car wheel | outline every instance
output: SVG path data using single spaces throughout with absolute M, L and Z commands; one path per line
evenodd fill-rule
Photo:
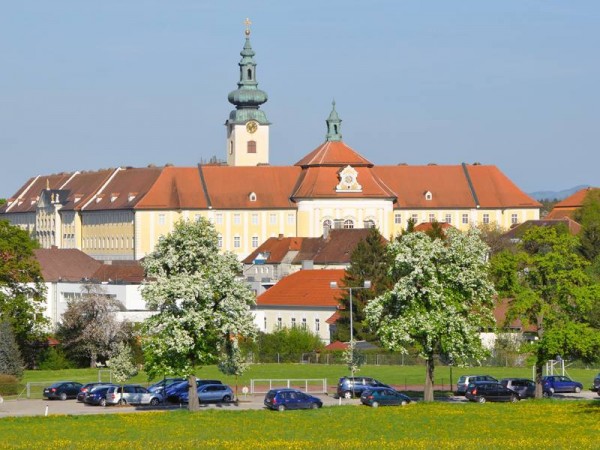
M 578 386 L 576 387 L 575 388 L 575 393 L 579 393 L 581 392 L 581 388 Z
M 67 394 L 64 392 L 62 392 L 59 397 L 61 401 L 62 400 L 63 401 L 67 400 Z
M 319 407 L 320 406 L 316 403 L 312 403 L 311 405 L 311 409 L 318 409 Z
M 479 397 L 478 402 L 480 403 L 484 403 L 486 402 L 486 398 L 484 397 Z
M 555 389 L 552 387 L 550 388 L 549 389 L 550 393 L 553 394 L 555 393 Z
M 128 402 L 124 399 L 120 399 L 118 402 L 119 405 L 126 405 L 127 403 Z
M 227 403 L 231 402 L 231 396 L 227 395 L 225 395 L 222 400 L 223 402 Z
M 104 407 L 108 406 L 107 405 L 106 399 L 102 398 L 104 399 L 100 399 L 99 404 L 100 406 Z
M 547 398 L 551 397 L 552 393 L 547 391 L 543 391 L 542 396 L 545 398 Z
M 511 396 L 510 401 L 513 403 L 515 403 L 519 401 L 519 398 L 520 397 L 512 395 L 514 396 Z
M 377 401 L 373 401 L 375 402 L 372 402 L 371 406 L 374 408 L 376 408 L 380 405 L 379 404 Z
M 150 402 L 150 405 L 153 406 L 158 406 L 160 402 L 161 401 L 157 398 L 152 398 Z
M 404 400 L 399 404 L 402 406 L 406 406 L 408 404 L 406 400 Z
M 343 393 L 343 397 L 346 399 L 351 399 L 352 397 L 352 392 L 350 391 L 346 391 Z
M 281 412 L 285 411 L 286 408 L 285 405 L 281 404 L 279 406 L 278 404 L 277 410 Z

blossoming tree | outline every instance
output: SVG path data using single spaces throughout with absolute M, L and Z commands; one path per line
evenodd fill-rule
M 433 239 L 420 232 L 406 234 L 388 246 L 394 257 L 390 271 L 395 283 L 392 289 L 370 302 L 366 308 L 366 320 L 377 333 L 383 345 L 391 350 L 404 351 L 410 346 L 415 346 L 426 361 L 426 372 L 424 401 L 433 401 L 434 370 L 434 356 L 443 354 L 452 364 L 463 365 L 470 359 L 482 358 L 485 353 L 479 335 L 480 328 L 493 325 L 492 313 L 494 288 L 487 275 L 487 247 L 480 238 L 477 229 L 464 233 L 454 229 L 449 229 L 445 240 Z
M 254 335 L 256 331 L 250 307 L 254 302 L 254 296 L 246 284 L 237 277 L 242 267 L 232 253 L 219 254 L 217 232 L 208 220 L 202 218 L 196 222 L 178 221 L 172 233 L 160 239 L 153 253 L 147 256 L 143 262 L 149 282 L 144 286 L 142 293 L 149 309 L 158 311 L 144 322 L 143 345 L 147 372 L 151 378 L 160 375 L 170 375 L 187 376 L 189 380 L 189 410 L 199 409 L 194 369 L 198 366 L 214 363 L 232 347 L 228 343 L 240 337 Z

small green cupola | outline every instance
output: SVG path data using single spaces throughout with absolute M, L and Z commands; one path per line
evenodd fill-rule
M 332 110 L 327 120 L 326 119 L 327 126 L 327 130 L 326 141 L 342 141 L 341 128 L 341 123 L 342 121 L 339 117 L 337 112 L 335 108 L 335 99 L 332 102 Z
M 242 57 L 239 63 L 240 71 L 240 78 L 237 89 L 229 93 L 228 98 L 229 102 L 235 105 L 236 109 L 230 112 L 228 123 L 233 124 L 243 124 L 251 120 L 256 120 L 259 124 L 266 125 L 269 123 L 264 112 L 259 110 L 260 105 L 264 104 L 268 99 L 267 93 L 259 89 L 256 77 L 256 63 L 254 59 L 255 54 L 250 42 L 250 35 L 249 20 L 247 20 L 245 34 L 246 38 L 243 50 L 239 53 Z

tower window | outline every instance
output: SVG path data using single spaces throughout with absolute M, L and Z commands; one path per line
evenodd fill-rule
M 253 70 L 249 69 L 247 71 L 247 76 L 249 80 L 252 80 L 252 71 Z
M 256 141 L 248 141 L 247 146 L 247 153 L 256 153 Z

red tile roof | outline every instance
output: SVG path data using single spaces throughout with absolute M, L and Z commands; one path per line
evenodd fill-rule
M 414 231 L 425 232 L 429 231 L 433 228 L 433 224 L 430 222 L 424 222 L 419 224 L 414 227 Z M 441 223 L 438 223 L 442 230 L 446 230 L 453 227 L 449 224 L 444 222 L 439 222 Z
M 475 193 L 479 202 L 479 206 L 483 208 L 512 207 L 525 207 L 540 208 L 541 204 L 522 191 L 494 165 L 465 165 L 472 183 Z
M 598 190 L 599 188 L 589 187 L 580 190 L 563 200 L 555 204 L 552 210 L 545 218 L 548 219 L 572 218 L 576 210 L 582 207 L 586 196 L 591 191 Z
M 0 208 L 0 212 L 17 213 L 32 212 L 36 210 L 38 200 L 42 191 L 48 188 L 54 190 L 60 189 L 61 187 L 72 175 L 68 173 L 59 174 L 44 176 L 39 176 L 31 179 L 24 185 L 11 197 L 7 199 L 7 203 Z
M 339 341 L 335 341 L 331 343 L 324 347 L 324 350 L 335 351 L 341 351 L 349 349 L 349 345 L 350 344 Z
M 254 209 L 277 208 L 297 208 L 290 199 L 290 195 L 293 189 L 301 169 L 296 167 L 257 166 L 247 167 L 213 166 L 207 165 L 201 168 L 203 178 L 208 198 L 209 206 L 215 209 Z M 250 197 L 251 192 L 256 194 L 256 200 L 252 201 Z
M 200 169 L 197 167 L 165 167 L 146 193 L 136 205 L 136 209 L 207 209 L 208 203 L 202 185 L 200 175 Z
M 294 273 L 284 278 L 262 294 L 257 299 L 257 306 L 287 306 L 310 307 L 337 307 L 339 303 L 339 291 L 330 288 L 330 282 L 334 281 L 340 284 L 345 272 L 345 270 L 302 270 Z
M 355 229 L 332 229 L 327 237 L 315 238 L 310 239 L 306 238 L 303 242 L 302 249 L 295 257 L 293 263 L 299 264 L 304 260 L 312 260 L 316 264 L 349 264 L 352 253 L 360 241 L 365 240 L 368 236 L 371 230 L 364 228 L 359 228 Z M 382 239 L 386 242 L 388 240 Z
M 38 249 L 34 250 L 35 256 L 40 265 L 42 274 L 45 282 L 70 281 L 79 281 L 85 278 L 91 279 L 93 275 L 103 264 L 79 250 L 75 249 L 59 249 L 55 247 L 47 249 Z
M 508 311 L 510 305 L 511 299 L 502 299 L 496 306 L 493 311 L 497 326 L 502 329 L 503 328 L 508 328 L 519 329 L 523 332 L 537 332 L 537 326 L 532 324 L 526 327 L 523 327 L 522 321 L 518 319 L 514 320 L 507 326 L 506 322 L 506 318 Z
M 275 264 L 282 263 L 285 257 L 291 252 L 296 252 L 300 250 L 302 243 L 305 238 L 299 237 L 286 237 L 280 236 L 278 237 L 272 237 L 268 239 L 242 261 L 245 264 L 253 264 L 256 258 L 261 254 L 265 255 L 268 254 L 268 257 L 265 261 L 266 264 Z
M 575 235 L 579 234 L 582 225 L 567 217 L 559 219 L 549 219 L 546 217 L 545 219 L 537 220 L 529 220 L 522 223 L 503 234 L 503 237 L 507 239 L 520 239 L 525 232 L 530 228 L 534 226 L 541 227 L 549 227 L 562 225 L 566 226 L 570 234 Z
M 337 321 L 341 316 L 342 315 L 338 312 L 340 311 L 335 311 L 325 322 L 331 325 L 336 323 Z
M 373 164 L 357 152 L 348 146 L 344 142 L 338 141 L 326 141 L 295 164 L 297 166 L 305 167 L 312 166 L 343 166 L 350 165 L 354 167 L 361 166 L 373 166 Z

